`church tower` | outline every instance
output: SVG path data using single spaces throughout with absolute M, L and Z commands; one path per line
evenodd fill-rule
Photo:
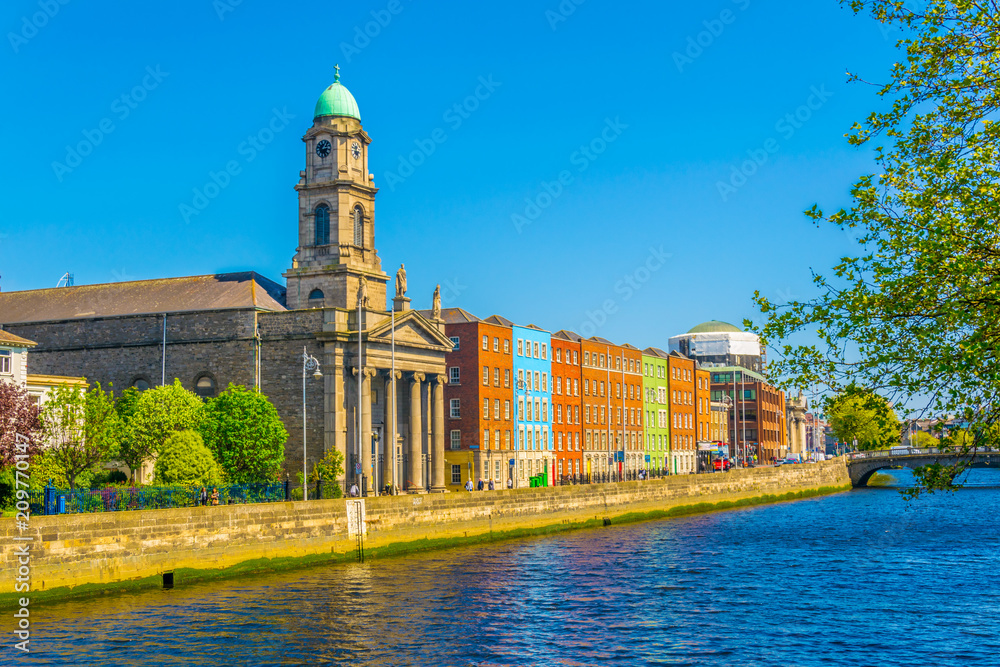
M 323 92 L 316 104 L 313 125 L 302 138 L 306 148 L 306 165 L 295 188 L 299 198 L 299 241 L 291 269 L 283 274 L 287 281 L 286 307 L 290 309 L 325 307 L 357 309 L 360 282 L 365 278 L 369 309 L 382 311 L 386 310 L 386 284 L 390 278 L 383 272 L 374 243 L 374 176 L 368 172 L 368 150 L 371 140 L 362 127 L 358 106 L 352 94 L 341 84 L 338 66 L 334 82 Z

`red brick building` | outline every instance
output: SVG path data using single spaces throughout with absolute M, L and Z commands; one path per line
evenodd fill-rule
M 498 488 L 504 488 L 509 471 L 507 464 L 512 452 L 513 407 L 512 382 L 512 330 L 509 322 L 496 316 L 483 320 L 459 308 L 443 309 L 441 315 L 445 322 L 445 333 L 456 346 L 446 357 L 447 381 L 445 388 L 446 458 L 446 482 L 449 488 L 459 488 L 471 477 L 475 485 L 480 478 L 488 481 L 492 479 Z
M 674 474 L 692 473 L 696 471 L 696 457 L 697 427 L 695 362 L 677 352 L 671 352 L 668 357 L 668 389 L 670 409 L 671 443 L 671 463 L 670 472 Z
M 558 478 L 571 477 L 575 479 L 585 473 L 583 461 L 582 394 L 582 376 L 581 372 L 582 358 L 581 336 L 571 331 L 562 330 L 553 334 L 551 338 L 553 387 L 552 397 L 553 411 L 553 428 L 557 466 L 556 473 Z
M 714 367 L 710 369 L 712 396 L 721 401 L 726 396 L 733 400 L 733 415 L 730 421 L 730 435 L 731 449 L 737 457 L 751 459 L 756 455 L 758 463 L 767 463 L 788 449 L 787 431 L 784 419 L 786 406 L 784 393 L 767 382 L 764 377 L 753 371 L 739 367 Z M 734 378 L 737 387 L 734 392 Z

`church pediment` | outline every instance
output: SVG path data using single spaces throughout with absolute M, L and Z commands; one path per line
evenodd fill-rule
M 368 332 L 367 339 L 369 343 L 382 343 L 389 344 L 394 337 L 396 345 L 404 345 L 434 347 L 443 347 L 449 350 L 454 346 L 449 338 L 439 331 L 435 325 L 412 310 L 404 314 L 397 315 L 394 327 L 391 318 L 387 318 Z

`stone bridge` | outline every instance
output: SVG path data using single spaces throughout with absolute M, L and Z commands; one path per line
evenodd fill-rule
M 915 468 L 936 463 L 950 465 L 972 458 L 971 468 L 1000 468 L 1000 450 L 979 450 L 974 453 L 959 453 L 952 451 L 944 451 L 934 448 L 895 447 L 889 450 L 867 451 L 855 452 L 848 454 L 847 466 L 853 487 L 864 487 L 873 473 L 879 470 L 894 467 Z

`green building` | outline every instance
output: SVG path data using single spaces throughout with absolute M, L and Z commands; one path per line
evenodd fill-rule
M 651 347 L 642 351 L 644 398 L 644 430 L 647 468 L 655 473 L 663 473 L 668 472 L 670 457 L 669 452 L 670 442 L 668 390 L 668 354 L 659 348 Z

